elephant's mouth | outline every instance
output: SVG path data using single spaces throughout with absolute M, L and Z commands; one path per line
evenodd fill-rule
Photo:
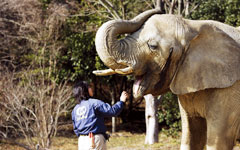
M 138 99 L 144 96 L 145 92 L 148 87 L 148 85 L 146 81 L 145 83 L 146 75 L 147 74 L 142 74 L 144 75 L 136 76 L 134 77 L 136 78 L 133 85 L 133 94 L 134 98 Z
M 134 81 L 134 87 L 133 91 L 134 93 L 138 93 L 141 83 L 143 79 L 143 74 L 142 76 L 138 76 L 134 77 L 137 79 Z
M 137 98 L 141 96 L 141 95 L 138 94 L 143 92 L 140 92 L 142 87 L 141 84 L 143 79 L 143 75 L 140 76 L 136 76 L 135 78 L 136 78 L 133 85 L 133 94 L 134 98 Z

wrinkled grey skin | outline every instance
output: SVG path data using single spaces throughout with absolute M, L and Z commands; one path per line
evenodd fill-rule
M 232 150 L 236 140 L 239 136 L 240 130 L 240 36 L 240 30 L 222 23 L 214 21 L 199 21 L 187 20 L 177 16 L 171 15 L 160 15 L 158 10 L 151 10 L 143 13 L 132 20 L 128 21 L 120 20 L 109 21 L 101 26 L 96 35 L 96 49 L 101 59 L 110 69 L 93 72 L 97 75 L 110 75 L 116 73 L 125 75 L 129 74 L 133 74 L 136 78 L 133 88 L 133 94 L 135 98 L 140 98 L 145 95 L 150 93 L 156 95 L 163 94 L 169 90 L 178 95 L 181 115 L 182 119 L 182 131 L 181 150 L 202 150 L 206 144 L 206 150 Z M 128 33 L 128 36 L 120 40 L 116 38 L 119 34 L 125 34 Z

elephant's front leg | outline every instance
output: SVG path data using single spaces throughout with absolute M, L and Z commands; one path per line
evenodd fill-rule
M 206 143 L 206 139 L 207 135 L 206 131 L 207 131 L 206 121 L 204 118 L 198 117 L 190 117 L 186 111 L 182 106 L 180 100 L 179 102 L 180 110 L 182 122 L 182 131 L 181 146 L 181 150 L 203 150 Z

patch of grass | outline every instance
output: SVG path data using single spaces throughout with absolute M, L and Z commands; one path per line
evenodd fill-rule
M 2 141 L 0 141 L 0 150 L 25 150 L 25 149 L 16 145 L 8 144 Z
M 162 133 L 159 134 L 159 143 L 148 145 L 144 144 L 145 140 L 145 134 L 143 133 L 139 134 L 139 133 L 134 134 L 129 132 L 119 132 L 112 135 L 110 139 L 107 143 L 108 150 L 145 150 L 145 149 L 149 150 L 170 149 L 178 149 L 180 144 L 178 139 L 176 139 L 169 137 Z M 53 138 L 51 150 L 77 150 L 78 142 L 78 138 L 75 136 L 71 137 L 57 137 Z M 0 150 L 24 150 L 24 148 L 23 148 L 9 144 L 0 142 Z
M 145 140 L 145 134 L 138 134 L 124 133 L 120 132 L 122 133 L 117 133 L 112 135 L 109 142 L 107 143 L 108 149 L 113 150 L 126 150 L 124 149 L 133 150 L 143 150 L 147 149 L 151 150 L 168 149 L 178 149 L 180 144 L 180 140 L 175 138 L 167 137 L 165 134 L 161 133 L 159 135 L 159 143 L 157 143 L 150 145 L 144 144 Z
M 77 137 L 73 138 L 65 137 L 55 137 L 52 142 L 52 148 L 50 149 L 55 150 L 77 150 L 78 148 L 78 139 Z

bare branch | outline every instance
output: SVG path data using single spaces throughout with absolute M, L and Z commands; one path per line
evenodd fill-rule
M 191 9 L 188 14 L 188 15 L 192 13 L 195 9 L 197 9 L 200 4 L 199 3 L 197 4 L 191 8 Z
M 176 2 L 176 0 L 172 0 L 169 11 L 169 14 L 174 14 L 174 10 Z
M 0 44 L 5 51 L 1 51 L 2 58 L 0 63 L 13 62 L 15 61 L 9 59 L 11 58 L 11 54 L 7 46 L 3 47 L 5 43 L 9 44 L 14 42 L 17 46 L 16 52 L 21 51 L 20 47 L 17 43 L 21 40 L 24 40 L 25 45 L 24 49 L 30 49 L 36 56 L 35 64 L 29 67 L 30 70 L 21 70 L 17 72 L 5 70 L 0 72 L 0 136 L 6 139 L 10 132 L 12 137 L 23 136 L 26 140 L 26 144 L 33 149 L 36 143 L 31 139 L 35 137 L 41 148 L 48 148 L 51 143 L 51 138 L 56 134 L 58 123 L 58 118 L 62 112 L 68 111 L 70 105 L 68 103 L 71 93 L 67 83 L 58 84 L 56 80 L 52 80 L 53 73 L 56 72 L 57 62 L 56 60 L 59 54 L 64 47 L 62 42 L 58 40 L 61 38 L 61 31 L 67 15 L 69 16 L 67 8 L 62 5 L 51 3 L 48 8 L 43 14 L 42 8 L 38 0 L 3 0 L 4 3 L 0 3 L 0 19 L 4 24 L 0 23 L 0 27 L 4 26 L 4 30 L 0 30 L 0 37 L 3 33 L 5 38 Z M 37 68 L 37 73 L 31 70 Z M 14 27 L 14 33 L 12 30 L 9 26 Z M 6 69 L 5 67 L 1 65 L 1 69 Z M 48 57 L 46 60 L 46 53 Z M 16 18 L 10 18 L 14 16 Z
M 111 3 L 107 0 L 99 0 L 100 4 L 107 9 L 109 13 L 113 16 L 114 19 L 121 19 L 121 17 L 120 17 L 115 9 Z

